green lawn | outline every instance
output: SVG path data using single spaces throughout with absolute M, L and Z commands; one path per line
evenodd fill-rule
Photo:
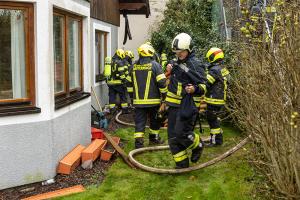
M 207 168 L 189 173 L 180 175 L 160 175 L 131 169 L 119 158 L 109 170 L 104 181 L 99 187 L 93 186 L 88 187 L 86 192 L 59 199 L 81 199 L 96 200 L 100 199 L 115 200 L 168 200 L 198 199 L 205 200 L 205 199 L 212 200 L 256 199 L 253 191 L 255 190 L 254 171 L 245 158 L 247 155 L 245 148 L 225 160 Z M 225 141 L 223 147 L 211 148 L 206 148 L 200 161 L 198 162 L 204 162 L 229 149 L 237 143 L 241 139 L 239 132 L 229 127 L 223 127 Z M 173 163 L 171 155 L 169 151 L 163 151 L 159 152 L 153 152 L 144 154 L 137 156 L 138 160 L 147 165 L 168 168 L 173 168 L 175 164 Z M 127 143 L 125 149 L 128 152 L 133 149 L 133 133 L 134 129 L 129 128 L 125 129 L 119 129 L 115 134 L 119 136 Z M 163 135 L 166 139 L 166 133 L 164 130 Z

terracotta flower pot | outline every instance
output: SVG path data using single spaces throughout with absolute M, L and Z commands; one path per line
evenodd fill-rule
M 101 160 L 105 161 L 109 161 L 110 160 L 112 156 L 116 151 L 109 142 L 108 144 L 103 147 L 101 153 L 101 157 L 100 155 Z M 112 137 L 114 141 L 118 144 L 120 143 L 120 138 L 118 137 Z

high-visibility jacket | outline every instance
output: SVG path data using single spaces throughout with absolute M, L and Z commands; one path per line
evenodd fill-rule
M 223 105 L 226 103 L 227 89 L 227 82 L 230 74 L 227 68 L 220 66 L 222 65 L 216 64 L 212 64 L 214 65 L 209 66 L 208 70 L 207 79 L 207 85 L 208 87 L 207 92 L 205 96 L 205 100 L 208 104 L 219 105 Z
M 133 105 L 136 107 L 151 107 L 159 105 L 161 103 L 161 99 L 164 98 L 167 91 L 166 78 L 162 71 L 161 66 L 155 61 L 150 57 L 141 57 L 133 66 L 131 74 L 130 72 L 133 88 Z
M 166 99 L 166 103 L 170 106 L 179 107 L 181 103 L 181 101 L 183 97 L 186 93 L 185 91 L 185 87 L 189 84 L 193 84 L 196 88 L 195 92 L 193 96 L 199 96 L 203 95 L 206 91 L 206 77 L 205 72 L 201 65 L 200 61 L 196 59 L 194 53 L 190 53 L 186 59 L 182 61 L 178 60 L 173 62 L 173 67 L 171 73 L 169 86 L 168 84 L 168 90 Z M 177 66 L 179 64 L 181 67 Z
M 164 53 L 162 53 L 161 56 L 161 64 L 163 72 L 166 72 L 166 67 L 168 62 L 167 57 L 168 56 Z
M 131 94 L 133 93 L 132 78 L 131 76 L 133 68 L 132 60 L 127 56 L 126 55 L 125 62 L 125 68 L 126 84 L 127 92 L 131 95 L 129 96 L 133 96 Z
M 111 75 L 107 80 L 107 84 L 110 85 L 118 85 L 123 84 L 126 78 L 125 71 L 125 67 L 126 63 L 120 58 L 116 56 L 115 55 L 112 59 L 111 68 Z

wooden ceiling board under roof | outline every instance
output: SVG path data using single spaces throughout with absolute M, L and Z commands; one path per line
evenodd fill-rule
M 144 15 L 148 18 L 151 13 L 150 11 L 150 7 L 149 0 L 119 0 L 119 4 L 120 14 Z

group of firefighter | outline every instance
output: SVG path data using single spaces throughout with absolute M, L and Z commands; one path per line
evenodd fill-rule
M 187 33 L 180 33 L 172 40 L 172 50 L 177 56 L 172 60 L 168 61 L 166 54 L 162 54 L 160 60 L 150 42 L 141 45 L 138 49 L 138 60 L 134 61 L 134 55 L 131 51 L 117 50 L 112 58 L 105 58 L 106 64 L 104 74 L 107 78 L 107 82 L 109 89 L 109 104 L 110 112 L 113 113 L 117 108 L 117 94 L 119 95 L 122 112 L 129 113 L 129 107 L 127 99 L 127 94 L 129 94 L 135 114 L 135 148 L 140 148 L 144 147 L 144 137 L 146 124 L 148 116 L 150 121 L 149 130 L 149 144 L 160 144 L 164 143 L 159 134 L 161 126 L 161 116 L 166 112 L 167 122 L 168 141 L 177 169 L 189 167 L 188 149 L 192 151 L 190 160 L 194 163 L 199 160 L 204 148 L 204 144 L 199 135 L 193 132 L 199 113 L 200 102 L 203 98 L 207 105 L 206 112 L 205 111 L 210 130 L 210 141 L 209 146 L 223 145 L 223 132 L 220 126 L 218 115 L 226 101 L 226 95 L 227 83 L 229 72 L 223 64 L 224 56 L 224 52 L 219 48 L 212 48 L 207 52 L 206 57 L 209 65 L 204 64 L 197 59 L 193 50 L 192 43 L 192 38 Z

